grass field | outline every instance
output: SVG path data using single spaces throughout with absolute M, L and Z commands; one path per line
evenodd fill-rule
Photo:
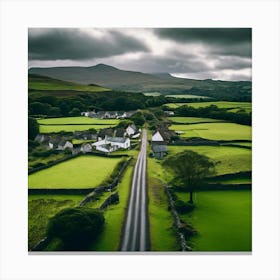
M 95 124 L 91 125 L 90 124 L 88 125 L 40 125 L 39 129 L 40 131 L 40 133 L 55 133 L 63 131 L 67 132 L 82 131 L 88 130 L 93 128 L 97 130 L 99 130 L 105 128 L 111 127 L 114 125 L 99 125 Z
M 46 231 L 49 219 L 61 210 L 68 207 L 73 207 L 78 206 L 79 202 L 85 197 L 82 195 L 28 195 L 28 248 L 31 249 L 41 240 L 46 236 Z
M 45 125 L 61 125 L 65 124 L 70 125 L 77 125 L 82 124 L 84 125 L 89 124 L 108 125 L 117 125 L 119 122 L 119 120 L 115 119 L 102 119 L 92 118 L 81 116 L 79 117 L 69 117 L 55 118 L 39 119 L 36 121 L 40 124 Z
M 251 112 L 252 110 L 252 104 L 249 102 L 236 102 L 218 101 L 212 102 L 204 102 L 184 103 L 172 103 L 164 104 L 167 106 L 172 109 L 177 108 L 183 105 L 187 105 L 195 108 L 211 106 L 209 105 L 215 105 L 219 108 L 225 108 L 229 110 L 234 110 L 236 111 L 240 109 L 244 109 L 247 112 Z
M 180 216 L 183 220 L 193 225 L 195 229 L 199 232 L 198 236 L 191 238 L 190 242 L 194 251 L 251 251 L 252 247 L 251 226 L 252 221 L 251 214 L 251 191 L 241 191 L 235 190 L 233 191 L 211 191 L 199 192 L 195 194 L 196 209 L 189 214 L 181 215 Z M 186 201 L 188 200 L 188 195 L 184 193 L 177 193 L 179 199 Z
M 33 76 L 29 76 L 28 83 L 28 87 L 29 89 L 38 90 L 47 90 L 51 91 L 58 90 L 70 90 L 77 91 L 96 92 L 101 92 L 108 91 L 109 89 L 99 86 L 93 86 L 83 85 L 65 81 L 50 78 L 46 77 L 38 77 L 31 75 Z
M 200 98 L 205 99 L 209 99 L 212 97 L 204 96 L 193 95 L 187 94 L 178 94 L 176 95 L 164 95 L 167 97 L 179 98 L 194 99 L 202 99 Z
M 148 158 L 147 168 L 148 172 L 148 184 L 149 206 L 148 205 L 149 217 L 151 251 L 175 251 L 180 250 L 177 241 L 175 232 L 173 226 L 173 218 L 171 213 L 168 209 L 168 202 L 167 197 L 164 191 L 164 185 L 163 181 L 165 177 L 164 171 L 160 164 L 156 161 L 154 159 Z
M 168 129 L 180 132 L 180 137 L 186 138 L 195 137 L 199 137 L 212 140 L 251 140 L 252 136 L 252 128 L 249 126 L 232 123 L 207 123 L 203 124 L 193 124 L 187 125 L 173 124 Z
M 40 171 L 29 175 L 28 182 L 29 188 L 51 188 L 49 189 L 58 188 L 90 188 L 95 187 L 99 185 L 107 178 L 108 178 L 119 161 L 121 161 L 121 158 L 109 158 L 94 156 L 81 156 L 76 158 L 75 158 Z
M 191 150 L 203 155 L 207 156 L 215 162 L 216 162 L 216 175 L 219 175 L 231 173 L 235 173 L 243 171 L 248 171 L 252 170 L 252 151 L 248 149 L 242 148 L 233 147 L 215 146 L 168 146 L 168 152 L 170 155 L 175 154 L 181 152 L 185 150 Z
M 208 118 L 189 117 L 168 117 L 168 120 L 172 121 L 174 123 L 185 124 L 189 124 L 205 122 L 223 122 L 220 120 Z
M 126 213 L 127 204 L 129 196 L 130 190 L 131 178 L 132 178 L 134 162 L 130 164 L 126 170 L 122 179 L 117 188 L 119 195 L 119 203 L 115 205 L 109 206 L 104 213 L 105 219 L 105 227 L 103 232 L 92 246 L 90 249 L 94 251 L 117 251 L 120 246 L 122 229 Z M 102 203 L 101 200 L 96 204 L 99 205 Z

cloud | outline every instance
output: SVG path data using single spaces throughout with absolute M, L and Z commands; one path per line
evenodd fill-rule
M 37 29 L 31 28 L 28 33 L 29 39 L 28 43 L 29 53 L 29 60 L 82 60 L 106 57 L 132 52 L 148 52 L 149 48 L 139 40 L 135 38 L 127 36 L 116 30 L 99 31 L 99 36 L 97 36 L 88 30 L 75 29 L 69 28 L 55 28 Z
M 252 33 L 251 28 L 161 28 L 157 29 L 154 29 L 154 33 L 158 36 L 162 38 L 172 40 L 176 42 L 185 43 L 198 43 L 202 44 L 209 49 L 209 52 L 216 54 L 222 54 L 227 55 L 251 57 L 251 39 Z

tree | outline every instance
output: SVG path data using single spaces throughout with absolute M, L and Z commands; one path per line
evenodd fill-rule
M 84 207 L 77 207 L 75 208 L 68 208 L 61 211 L 51 218 L 48 225 L 47 234 L 49 239 L 55 238 L 59 238 L 63 242 L 64 246 L 63 250 L 87 250 L 89 245 L 92 243 L 101 232 L 103 228 L 104 224 L 104 217 L 102 213 L 98 210 L 90 208 Z
M 187 191 L 189 191 L 189 203 L 193 203 L 193 193 L 198 185 L 208 176 L 214 173 L 214 164 L 209 158 L 205 156 L 192 151 L 186 151 L 179 153 L 169 157 L 162 163 L 166 168 L 171 170 L 174 175 L 174 179 L 180 182 Z
M 29 117 L 28 118 L 28 139 L 33 140 L 34 140 L 34 139 L 39 132 L 39 126 L 36 120 L 36 119 Z

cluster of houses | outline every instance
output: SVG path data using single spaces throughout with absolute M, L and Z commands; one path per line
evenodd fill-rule
M 68 149 L 74 154 L 83 153 L 87 153 L 96 150 L 105 153 L 109 153 L 115 151 L 119 149 L 130 149 L 130 139 L 135 139 L 140 137 L 141 130 L 136 128 L 134 125 L 130 125 L 126 128 L 108 128 L 102 129 L 96 134 L 85 131 L 76 131 L 70 136 L 66 136 L 43 134 L 38 134 L 34 140 L 41 144 L 45 144 L 48 149 L 53 149 L 63 151 Z M 72 140 L 76 138 L 76 141 Z
M 176 133 L 174 131 L 170 130 L 167 128 L 162 128 L 157 130 L 153 133 L 151 142 L 152 146 L 153 156 L 157 159 L 161 159 L 165 156 L 167 155 L 167 144 L 171 142 L 172 141 L 172 137 L 176 137 Z
M 93 111 L 88 111 L 86 112 L 82 112 L 81 115 L 84 116 L 93 118 L 106 119 L 125 119 L 130 117 L 137 111 L 126 111 L 128 112 L 120 111 L 101 111 L 97 112 Z

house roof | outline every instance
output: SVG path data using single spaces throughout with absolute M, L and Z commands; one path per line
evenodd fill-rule
M 112 142 L 125 143 L 127 139 L 123 137 L 107 137 L 106 140 Z

